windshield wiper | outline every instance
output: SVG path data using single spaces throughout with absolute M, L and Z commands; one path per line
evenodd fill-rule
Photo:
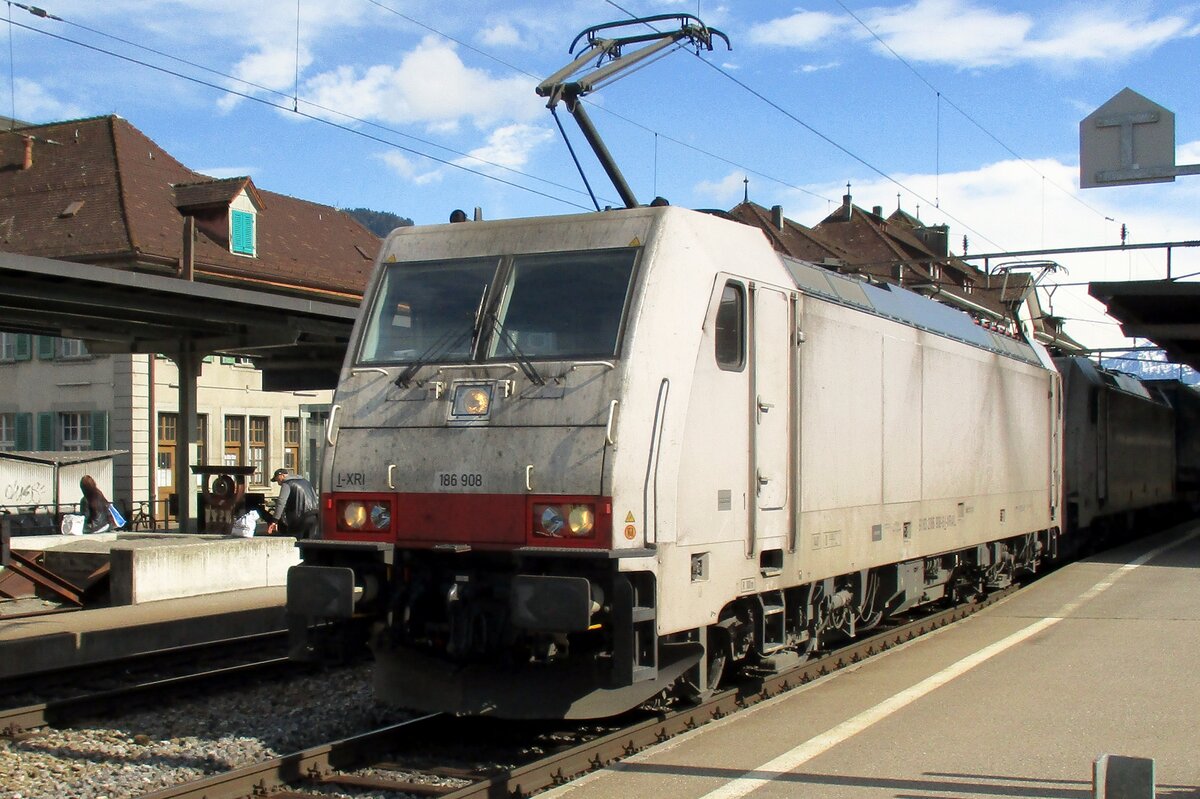
M 394 383 L 397 387 L 407 387 L 412 378 L 423 366 L 459 345 L 475 332 L 473 327 L 460 332 L 456 336 L 454 330 L 449 329 L 428 347 L 400 373 Z
M 509 332 L 499 321 L 495 313 L 489 315 L 494 330 L 514 357 L 526 377 L 535 384 L 541 386 L 545 386 L 545 381 L 539 374 L 531 361 L 519 348 Z

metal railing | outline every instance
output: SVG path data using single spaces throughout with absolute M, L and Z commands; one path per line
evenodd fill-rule
M 0 505 L 0 522 L 11 536 L 49 535 L 60 533 L 63 515 L 80 512 L 78 503 L 53 505 L 55 504 L 28 504 Z M 176 520 L 170 515 L 169 500 L 138 500 L 133 503 L 118 499 L 115 503 L 127 522 L 120 530 L 125 531 L 144 531 L 174 529 Z

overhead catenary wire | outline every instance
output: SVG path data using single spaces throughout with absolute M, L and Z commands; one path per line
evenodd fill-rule
M 10 25 L 150 69 L 272 108 L 293 113 L 301 117 L 453 168 L 532 194 L 584 210 L 591 210 L 587 206 L 480 171 L 448 159 L 442 158 L 330 120 L 316 114 L 288 107 L 259 96 L 227 87 L 190 75 L 94 45 L 17 22 L 13 20 Z M 305 105 L 324 111 L 350 117 L 304 100 Z M 384 129 L 402 136 L 408 135 Z M 281 94 L 274 90 L 268 90 L 276 94 Z
M 696 53 L 696 57 L 704 64 L 756 98 L 841 152 L 887 181 L 907 192 L 917 199 L 938 207 L 935 203 L 894 177 L 819 130 L 764 94 L 733 75 L 727 70 L 705 59 Z M 945 216 L 999 249 L 1003 248 L 986 235 L 956 216 L 939 207 L 939 209 Z M 605 0 L 606 3 L 637 20 L 637 16 L 613 0 Z
M 964 118 L 1016 159 L 1040 176 L 1044 181 L 1048 180 L 1046 175 L 949 98 L 908 61 L 893 48 L 873 29 L 841 0 L 833 0 L 840 8 L 866 31 L 897 60 L 932 91 L 936 93 L 939 101 L 944 101 Z M 1053 180 L 1049 180 L 1051 185 L 1087 209 L 1103 217 L 1103 212 L 1086 202 L 1075 193 L 1061 186 Z
M 651 128 L 629 117 L 604 106 L 588 102 L 584 99 L 579 99 L 591 108 L 613 117 L 673 144 L 788 188 L 816 198 L 832 202 L 827 198 L 811 190 L 757 170 L 735 161 Z M 446 33 L 411 16 L 397 10 L 378 0 L 364 0 L 370 4 L 375 6 L 442 38 L 505 67 L 540 82 L 542 77 L 458 38 Z M 630 13 L 614 3 L 610 3 L 625 13 Z

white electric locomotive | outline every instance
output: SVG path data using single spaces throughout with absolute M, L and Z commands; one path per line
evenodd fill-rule
M 1011 336 L 976 326 L 967 315 L 895 286 L 873 285 L 778 255 L 758 230 L 708 214 L 670 207 L 646 207 L 572 216 L 401 228 L 385 240 L 336 391 L 322 476 L 324 540 L 302 542 L 304 562 L 289 574 L 288 603 L 298 635 L 295 656 L 315 656 L 371 639 L 379 697 L 411 708 L 512 717 L 601 717 L 669 697 L 702 695 L 737 663 L 772 669 L 919 604 L 971 597 L 1038 569 L 1060 543 L 1062 423 L 1059 372 L 1026 329 Z

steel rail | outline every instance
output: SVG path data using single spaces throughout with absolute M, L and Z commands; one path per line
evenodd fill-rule
M 681 734 L 834 672 L 964 618 L 1000 600 L 1017 590 L 1015 586 L 996 592 L 982 600 L 947 609 L 879 633 L 775 675 L 744 679 L 740 685 L 720 692 L 705 702 L 634 723 L 626 728 L 515 768 L 495 771 L 462 788 L 448 790 L 439 786 L 416 789 L 407 781 L 402 789 L 448 799 L 489 799 L 496 796 L 523 797 L 563 783 Z M 436 734 L 452 733 L 463 720 L 440 714 L 431 714 L 383 729 L 301 751 L 145 795 L 142 799 L 237 799 L 267 795 L 287 797 L 286 785 L 298 787 L 303 783 L 353 785 L 401 790 L 400 784 L 373 777 L 337 776 L 333 771 L 368 767 L 386 768 L 379 761 L 404 746 L 427 743 Z
M 167 692 L 175 696 L 180 689 L 195 690 L 215 680 L 227 685 L 225 678 L 234 675 L 264 675 L 274 670 L 289 671 L 297 669 L 297 664 L 284 656 L 257 662 L 224 667 L 191 674 L 159 679 L 133 685 L 27 706 L 0 710 L 0 737 L 17 737 L 41 727 L 65 724 L 80 718 L 103 714 L 115 708 L 126 709 L 133 705 L 144 704 Z
M 839 670 L 968 616 L 998 601 L 1018 589 L 1011 587 L 994 593 L 981 601 L 957 606 L 875 635 L 773 676 L 748 680 L 743 685 L 717 693 L 710 699 L 697 705 L 670 712 L 533 763 L 491 777 L 443 796 L 442 799 L 475 799 L 498 796 L 520 797 L 567 782 L 576 777 L 618 761 L 644 749 Z
M 192 643 L 101 660 L 92 661 L 84 664 L 9 676 L 0 684 L 0 701 L 9 696 L 43 690 L 49 685 L 76 684 L 81 680 L 93 682 L 110 676 L 108 670 L 119 668 L 123 673 L 132 670 L 146 671 L 172 668 L 181 663 L 194 664 L 198 657 L 226 657 L 226 652 L 278 646 L 280 654 L 286 650 L 288 632 L 284 630 L 276 630 L 211 641 Z
M 144 795 L 141 799 L 217 799 L 233 797 L 255 797 L 275 793 L 283 786 L 309 780 L 320 781 L 322 775 L 335 769 L 359 767 L 366 757 L 380 758 L 397 748 L 425 742 L 430 736 L 448 729 L 456 719 L 440 714 L 430 714 L 377 730 L 293 753 Z

